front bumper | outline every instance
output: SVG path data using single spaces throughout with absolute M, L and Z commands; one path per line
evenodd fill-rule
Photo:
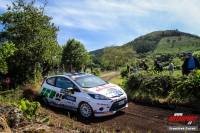
M 95 117 L 106 116 L 115 114 L 116 112 L 125 108 L 128 107 L 128 102 L 127 97 L 122 99 L 118 98 L 110 100 L 94 100 L 94 99 L 89 102 L 89 103 L 93 109 L 94 115 Z

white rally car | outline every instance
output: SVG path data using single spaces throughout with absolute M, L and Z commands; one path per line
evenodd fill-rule
M 86 118 L 94 116 L 98 117 L 99 116 L 105 116 L 114 114 L 118 111 L 123 109 L 128 106 L 128 102 L 127 95 L 119 86 L 109 83 L 98 77 L 91 74 L 85 73 L 68 73 L 64 75 L 58 75 L 52 76 L 45 78 L 40 90 L 40 94 L 42 97 L 43 102 L 48 105 L 64 108 L 74 110 L 80 112 L 81 115 Z

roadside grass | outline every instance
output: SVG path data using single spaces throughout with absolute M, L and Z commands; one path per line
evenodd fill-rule
M 182 75 L 182 70 L 175 70 L 174 73 L 174 75 Z
M 100 75 L 101 78 L 107 76 L 108 76 L 115 73 L 117 71 L 109 71 L 105 72 L 101 72 Z
M 119 76 L 112 78 L 109 82 L 117 85 L 122 84 L 123 80 L 123 78 L 121 78 L 120 74 Z
M 20 90 L 16 89 L 18 90 L 12 90 L 0 91 L 0 106 L 8 105 L 12 105 L 10 104 L 17 102 L 15 101 L 20 101 L 21 97 L 21 93 L 22 94 Z

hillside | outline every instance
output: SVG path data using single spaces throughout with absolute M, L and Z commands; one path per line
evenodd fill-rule
M 93 51 L 89 52 L 91 58 L 95 64 L 100 64 L 101 57 L 103 53 L 103 49 L 104 48 Z
M 199 36 L 183 32 L 181 32 L 177 30 L 168 30 L 164 31 L 157 31 L 141 36 L 130 42 L 124 45 L 133 45 L 137 53 L 146 53 L 150 51 L 154 51 L 156 53 L 162 53 L 177 52 L 175 53 L 183 52 L 191 50 L 194 50 L 200 46 L 200 45 L 196 45 L 199 44 L 200 38 Z
M 139 37 L 123 45 L 132 45 L 138 54 L 142 54 L 150 52 L 157 53 L 181 53 L 189 51 L 193 51 L 193 52 L 200 49 L 200 37 L 192 34 L 179 31 L 177 29 L 175 30 L 155 31 Z M 100 63 L 100 59 L 103 53 L 103 49 L 98 49 L 100 50 L 91 51 L 90 54 L 92 57 L 93 62 L 98 64 Z
M 161 39 L 158 44 L 156 50 L 155 48 L 154 53 L 180 53 L 190 51 L 195 51 L 200 49 L 200 38 L 198 38 L 187 36 L 183 36 L 175 37 L 177 36 L 173 36 L 171 37 L 166 37 Z

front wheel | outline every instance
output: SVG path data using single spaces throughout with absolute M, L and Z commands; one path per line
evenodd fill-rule
M 90 118 L 94 116 L 92 115 L 94 115 L 91 107 L 88 103 L 84 102 L 80 103 L 79 109 L 79 113 L 82 114 L 80 115 L 86 118 Z

